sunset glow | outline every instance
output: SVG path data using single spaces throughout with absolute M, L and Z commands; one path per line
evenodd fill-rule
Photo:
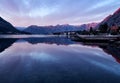
M 111 14 L 120 6 L 120 2 L 117 1 L 119 0 L 92 0 L 92 3 L 91 0 L 0 0 L 0 16 L 11 23 L 15 26 L 21 26 L 38 25 L 49 25 L 66 24 L 79 25 L 85 23 L 96 22 L 100 22 L 104 18 L 110 14 Z

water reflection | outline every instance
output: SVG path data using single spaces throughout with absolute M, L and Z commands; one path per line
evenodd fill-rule
M 4 51 L 6 49 L 12 45 L 17 39 L 13 39 L 10 38 L 6 39 L 0 39 L 0 52 Z
M 22 41 L 25 42 L 26 41 L 30 43 L 31 44 L 37 44 L 42 43 L 49 44 L 64 45 L 80 44 L 82 43 L 80 43 L 71 41 L 71 40 L 65 37 L 56 37 L 52 36 L 54 37 L 39 37 L 33 38 L 35 37 L 31 38 L 18 38 L 20 39 L 16 38 L 6 38 L 0 39 L 0 52 L 1 52 L 8 48 L 9 47 L 18 40 L 18 41 Z M 81 44 L 83 45 L 85 45 L 93 47 L 95 46 L 100 48 L 103 49 L 104 52 L 109 54 L 113 56 L 116 60 L 116 61 L 120 63 L 120 46 L 112 44 L 106 43 L 100 43 L 96 42 L 98 43 L 93 42 L 95 43 L 89 42 L 85 42 Z
M 110 51 L 113 49 L 109 50 L 107 46 L 110 46 L 108 45 L 103 45 L 105 46 L 97 45 L 95 48 L 93 45 L 87 46 L 82 45 L 72 41 L 70 39 L 64 38 L 55 37 L 53 38 L 21 38 L 16 41 L 16 39 L 7 39 L 3 42 L 7 45 L 5 50 L 0 53 L 0 83 L 82 83 L 114 83 L 112 82 L 119 83 L 120 81 L 119 79 L 120 75 L 120 67 L 113 57 L 109 55 L 104 51 L 101 49 L 106 49 Z M 14 41 L 11 44 L 7 42 Z M 1 45 L 3 49 L 3 46 L 5 49 L 4 45 Z M 12 46 L 9 45 L 13 44 L 12 45 Z
M 119 47 L 115 45 L 109 45 L 107 46 L 103 46 L 105 47 L 100 46 L 100 49 L 101 47 L 104 51 L 105 52 L 111 55 L 115 58 L 118 63 L 120 63 L 120 47 Z
M 85 45 L 92 46 L 92 47 L 96 46 L 102 49 L 103 49 L 104 52 L 110 55 L 112 55 L 113 59 L 114 57 L 119 64 L 120 62 L 120 45 L 113 43 L 106 43 L 98 42 L 100 43 L 96 42 L 97 43 L 93 42 L 95 43 L 89 42 L 84 42 L 83 45 Z
M 28 38 L 25 36 L 27 38 L 20 38 L 20 35 L 19 37 L 19 38 L 18 38 L 14 36 L 13 38 L 0 38 L 0 52 L 4 51 L 6 49 L 11 46 L 13 46 L 11 45 L 17 41 L 18 42 L 19 41 L 20 42 L 24 41 L 22 42 L 26 41 L 30 43 L 31 44 L 35 44 L 42 43 L 51 44 L 64 45 L 68 45 L 76 43 L 74 42 L 73 42 L 69 39 L 65 37 L 34 37 L 36 38 L 32 37 L 33 38 L 29 37 Z
M 51 44 L 64 45 L 74 44 L 74 42 L 69 39 L 65 37 L 44 37 L 40 38 L 24 38 L 24 40 L 25 40 L 32 44 L 42 43 Z

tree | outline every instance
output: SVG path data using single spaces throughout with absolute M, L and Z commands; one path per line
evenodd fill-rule
M 120 35 L 120 25 L 118 28 L 118 32 Z
M 93 35 L 93 31 L 94 32 L 92 27 L 91 26 L 89 31 L 91 35 L 92 33 Z
M 89 32 L 87 30 L 83 30 L 82 33 L 82 35 L 89 35 Z
M 100 25 L 99 30 L 101 33 L 108 33 L 109 28 L 107 23 L 103 23 L 105 24 Z

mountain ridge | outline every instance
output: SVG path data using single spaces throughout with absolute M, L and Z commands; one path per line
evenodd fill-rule
M 108 16 L 95 27 L 98 28 L 100 27 L 98 26 L 105 24 L 103 23 L 107 23 L 110 28 L 113 24 L 114 25 L 120 26 L 120 8 L 118 8 L 114 13 Z
M 10 23 L 5 20 L 1 17 L 0 18 L 0 33 L 3 34 L 16 34 L 20 32 Z
M 62 32 L 73 31 L 81 31 L 91 29 L 89 28 L 95 26 L 95 23 L 92 23 L 91 26 L 89 22 L 89 24 L 85 24 L 78 26 L 71 25 L 67 24 L 63 25 L 49 26 L 42 26 L 32 25 L 25 29 L 24 31 L 29 33 L 36 34 L 49 34 Z M 96 23 L 96 25 L 97 25 L 97 24 Z

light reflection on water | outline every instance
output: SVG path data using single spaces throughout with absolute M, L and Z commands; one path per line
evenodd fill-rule
M 1 51 L 0 56 L 0 83 L 81 83 L 79 82 L 86 83 L 114 83 L 112 82 L 119 83 L 120 81 L 119 79 L 120 75 L 120 64 L 109 54 L 108 54 L 102 49 L 98 47 L 84 46 L 80 44 L 71 41 L 71 40 L 64 38 L 53 38 L 55 39 L 49 38 L 28 38 L 24 39 L 5 39 L 0 41 L 1 47 L 0 46 Z

